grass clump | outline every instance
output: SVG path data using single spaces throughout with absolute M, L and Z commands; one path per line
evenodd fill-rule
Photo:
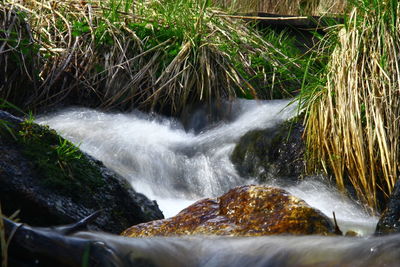
M 3 14 L 2 21 L 6 27 L 0 45 L 6 49 L 0 52 L 0 60 L 8 67 L 12 55 L 20 60 L 15 62 L 16 67 L 8 68 L 3 72 L 9 79 L 24 76 L 27 84 L 19 84 L 15 81 L 0 83 L 1 97 L 12 101 L 20 106 L 33 109 L 62 102 L 112 108 L 130 109 L 134 107 L 157 110 L 165 110 L 172 113 L 181 111 L 186 104 L 242 96 L 256 98 L 260 95 L 280 95 L 270 90 L 280 91 L 278 85 L 290 80 L 297 80 L 293 70 L 302 68 L 285 50 L 273 45 L 281 40 L 281 36 L 271 35 L 266 39 L 242 21 L 223 16 L 220 10 L 213 8 L 209 1 L 189 0 L 132 1 L 128 0 L 89 1 L 85 2 L 71 0 L 59 2 L 48 0 L 39 2 L 31 0 L 20 2 L 8 0 L 0 3 L 0 10 Z M 29 54 L 24 53 L 23 39 L 27 42 Z M 10 69 L 20 71 L 12 77 L 9 73 Z M 24 92 L 17 96 L 17 87 Z M 26 66 L 29 61 L 36 67 Z M 296 90 L 300 86 L 297 81 Z
M 247 13 L 258 12 L 286 15 L 304 15 L 309 16 L 313 15 L 338 14 L 343 14 L 345 11 L 350 1 L 344 0 L 260 0 L 254 1 L 256 0 L 214 0 L 215 4 L 234 11 L 245 12 Z
M 106 184 L 101 178 L 101 174 L 99 170 L 89 163 L 78 147 L 77 147 L 70 142 L 58 136 L 54 130 L 50 130 L 48 127 L 35 124 L 32 120 L 25 120 L 16 134 L 17 138 L 17 143 L 19 143 L 23 154 L 31 160 L 41 176 L 41 183 L 49 188 L 54 189 L 61 193 L 71 197 L 76 200 L 84 200 L 85 197 L 89 197 L 91 192 Z
M 39 46 L 34 40 L 30 26 L 26 21 L 26 14 L 14 8 L 8 6 L 3 1 L 0 5 L 0 93 L 2 98 L 17 103 L 19 99 L 25 99 L 29 98 L 32 89 L 39 84 L 39 71 L 40 62 L 38 54 L 39 52 Z
M 324 80 L 305 102 L 307 110 L 306 116 L 307 126 L 308 146 L 311 153 L 311 168 L 323 168 L 332 170 L 336 179 L 338 186 L 343 189 L 349 183 L 354 187 L 359 198 L 373 210 L 379 209 L 379 199 L 388 196 L 391 192 L 397 179 L 399 168 L 399 134 L 398 119 L 400 115 L 399 103 L 400 99 L 400 70 L 399 66 L 400 44 L 400 30 L 399 26 L 400 4 L 395 0 L 384 1 L 360 0 L 354 2 L 354 8 L 346 19 L 346 23 L 330 33 L 335 36 L 334 49 L 326 69 Z

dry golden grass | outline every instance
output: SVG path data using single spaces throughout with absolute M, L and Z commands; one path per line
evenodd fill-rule
M 400 111 L 400 71 L 399 66 L 400 38 L 400 29 L 394 25 L 399 25 L 400 10 L 398 2 L 388 1 L 387 5 L 382 3 L 377 8 L 364 3 L 366 8 L 356 7 L 350 14 L 346 25 L 338 31 L 338 43 L 332 55 L 328 66 L 327 81 L 324 89 L 315 94 L 308 107 L 306 128 L 308 140 L 308 146 L 311 152 L 310 164 L 312 169 L 321 167 L 332 170 L 338 185 L 343 190 L 348 180 L 357 191 L 357 196 L 373 210 L 378 208 L 377 198 L 379 194 L 390 195 L 398 176 L 400 150 L 399 143 L 400 129 L 399 125 Z
M 8 253 L 8 249 L 11 241 L 14 234 L 17 229 L 13 229 L 13 231 L 9 234 L 8 239 L 6 239 L 5 232 L 5 227 L 3 219 L 6 216 L 2 214 L 1 203 L 0 204 L 0 246 L 1 266 L 3 267 L 7 267 L 9 262 Z M 15 212 L 9 217 L 7 217 L 11 220 L 14 220 L 15 222 L 19 222 L 18 221 L 17 217 L 19 213 L 19 210 Z
M 313 15 L 338 14 L 343 14 L 345 11 L 348 4 L 348 0 L 263 0 L 259 1 L 251 0 L 213 0 L 216 4 L 232 10 L 246 13 L 257 12 L 261 12 L 285 15 Z

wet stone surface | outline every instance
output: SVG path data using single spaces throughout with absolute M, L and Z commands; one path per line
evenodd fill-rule
M 299 177 L 303 176 L 305 172 L 305 159 L 304 161 L 305 145 L 302 136 L 305 129 L 300 122 L 287 122 L 276 127 L 259 130 L 250 131 L 241 138 L 235 148 L 231 156 L 231 159 L 240 175 L 243 177 L 253 178 L 262 183 L 277 179 L 281 182 L 293 182 L 298 181 Z
M 119 233 L 133 224 L 164 218 L 156 203 L 150 200 L 146 196 L 134 191 L 126 181 L 105 167 L 101 162 L 94 159 L 71 146 L 60 137 L 54 131 L 31 122 L 27 123 L 20 119 L 0 110 L 0 200 L 3 212 L 7 216 L 19 210 L 18 218 L 25 223 L 35 226 L 43 226 L 65 224 L 76 222 L 96 211 L 102 210 L 101 216 L 92 224 L 92 230 L 100 230 L 113 233 Z M 67 152 L 60 153 L 60 149 L 72 149 L 73 157 L 69 157 Z
M 124 231 L 121 235 L 131 237 L 160 236 L 200 235 L 256 236 L 281 234 L 304 235 L 316 234 L 321 235 L 328 235 L 333 234 L 334 230 L 332 222 L 323 214 L 319 211 L 309 206 L 306 202 L 291 195 L 284 190 L 278 188 L 252 185 L 247 185 L 233 188 L 227 193 L 217 198 L 209 198 L 201 200 L 181 211 L 177 216 L 166 219 L 154 221 L 133 226 Z

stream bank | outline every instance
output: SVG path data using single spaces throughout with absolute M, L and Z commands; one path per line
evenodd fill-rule
M 24 222 L 33 226 L 45 226 L 72 223 L 97 211 L 102 210 L 101 216 L 90 226 L 92 230 L 104 231 L 116 234 L 134 224 L 164 218 L 155 201 L 151 201 L 144 195 L 134 191 L 124 179 L 105 167 L 101 162 L 86 154 L 56 134 L 54 130 L 38 125 L 31 121 L 25 121 L 6 112 L 0 111 L 0 165 L 0 197 L 3 213 L 8 216 L 19 210 L 18 218 Z

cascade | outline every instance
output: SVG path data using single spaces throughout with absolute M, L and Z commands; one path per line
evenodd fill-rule
M 239 176 L 230 160 L 230 156 L 238 139 L 248 131 L 276 126 L 295 114 L 295 105 L 288 105 L 290 100 L 257 101 L 251 100 L 237 100 L 237 101 L 223 104 L 222 109 L 230 112 L 225 112 L 225 118 L 204 125 L 199 129 L 187 129 L 176 119 L 136 111 L 129 113 L 107 113 L 85 108 L 71 108 L 37 118 L 39 123 L 48 125 L 56 130 L 63 136 L 79 146 L 85 152 L 102 161 L 107 166 L 129 181 L 135 190 L 144 194 L 151 199 L 155 199 L 166 217 L 172 216 L 195 201 L 202 198 L 219 196 L 236 186 L 255 182 Z M 319 209 L 329 217 L 335 212 L 340 226 L 344 231 L 351 229 L 363 234 L 372 233 L 378 218 L 366 214 L 361 208 L 341 194 L 334 188 L 310 176 L 301 183 L 284 188 L 314 207 Z M 192 120 L 210 121 L 206 112 L 196 113 Z M 198 125 L 197 121 L 192 121 L 191 125 Z

